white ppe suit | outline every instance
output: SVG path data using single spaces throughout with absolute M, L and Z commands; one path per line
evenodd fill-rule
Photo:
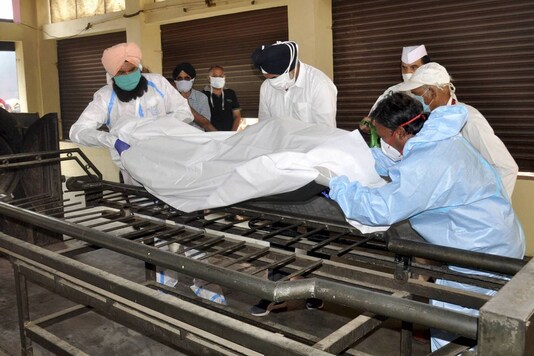
M 413 228 L 429 243 L 484 253 L 517 258 L 523 258 L 525 251 L 525 238 L 522 228 L 507 196 L 500 178 L 495 170 L 459 133 L 467 120 L 468 110 L 462 105 L 440 107 L 434 110 L 419 133 L 406 142 L 401 160 L 396 163 L 381 155 L 386 159 L 375 160 L 379 174 L 387 173 L 391 179 L 390 183 L 378 188 L 363 187 L 359 182 L 351 182 L 345 177 L 335 177 L 330 182 L 330 197 L 338 202 L 346 216 L 366 225 L 389 225 L 408 218 Z M 435 283 L 491 295 L 496 292 L 490 290 L 439 279 Z M 432 301 L 432 304 L 474 315 L 478 311 L 439 301 Z M 438 339 L 433 331 L 432 350 L 442 347 L 450 338 Z M 487 273 L 451 266 L 450 268 L 461 272 L 483 274 Z M 375 158 L 380 155 L 380 151 L 374 151 Z M 380 164 L 389 161 L 387 167 Z
M 101 146 L 109 148 L 113 162 L 123 169 L 118 152 L 113 147 L 118 137 L 112 130 L 113 126 L 120 122 L 127 120 L 142 120 L 142 118 L 171 116 L 187 123 L 191 122 L 193 118 L 191 111 L 187 102 L 169 82 L 162 75 L 149 73 L 143 75 L 148 81 L 148 90 L 142 96 L 127 102 L 121 102 L 117 97 L 111 84 L 104 86 L 95 93 L 92 100 L 77 120 L 71 127 L 69 137 L 74 142 L 86 146 Z M 111 129 L 110 133 L 96 130 L 104 124 Z

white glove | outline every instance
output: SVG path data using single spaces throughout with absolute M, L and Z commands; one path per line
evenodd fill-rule
M 317 167 L 313 167 L 318 171 L 318 175 L 315 179 L 315 182 L 321 185 L 328 187 L 330 179 L 336 176 L 336 174 L 332 172 L 332 171 L 325 167 L 319 166 L 315 166 Z

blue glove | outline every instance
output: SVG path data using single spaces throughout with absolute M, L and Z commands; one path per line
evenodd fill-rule
M 130 148 L 130 145 L 124 142 L 119 139 L 118 138 L 115 142 L 114 146 L 117 151 L 121 156 L 122 152 Z

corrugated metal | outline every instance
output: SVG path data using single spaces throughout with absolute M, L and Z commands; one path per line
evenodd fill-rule
M 253 67 L 250 58 L 254 49 L 263 44 L 269 44 L 279 40 L 288 40 L 287 6 L 214 17 L 165 25 L 161 27 L 161 34 L 163 57 L 163 75 L 171 79 L 174 67 L 181 62 L 189 62 L 194 66 L 197 72 L 194 89 L 202 90 L 208 83 L 207 77 L 209 68 L 214 65 L 222 65 L 225 69 L 227 87 L 235 90 L 242 109 L 242 117 L 257 117 L 259 97 L 259 88 L 263 80 L 261 73 Z
M 105 71 L 101 62 L 102 52 L 107 48 L 119 43 L 126 42 L 126 32 L 118 32 L 109 34 L 95 36 L 61 40 L 57 42 L 58 65 L 60 92 L 61 120 L 62 124 L 62 139 L 68 139 L 71 125 L 76 121 L 87 105 L 92 99 L 95 92 L 106 84 L 106 80 Z
M 376 99 L 387 87 L 400 81 L 400 53 L 403 46 L 425 44 L 432 60 L 440 63 L 446 67 L 454 80 L 459 100 L 475 107 L 486 117 L 499 137 L 503 140 L 523 171 L 534 171 L 534 2 L 525 0 L 434 1 L 410 0 L 399 2 L 384 0 L 361 1 L 333 0 L 334 70 L 334 81 L 338 88 L 338 126 L 347 129 L 355 129 L 360 118 L 366 115 Z

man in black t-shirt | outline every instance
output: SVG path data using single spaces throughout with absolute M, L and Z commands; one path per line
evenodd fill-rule
M 220 66 L 212 66 L 209 71 L 209 86 L 203 92 L 207 95 L 211 112 L 211 124 L 221 131 L 236 131 L 241 122 L 240 106 L 235 92 L 231 89 L 224 89 L 225 81 L 224 69 Z

